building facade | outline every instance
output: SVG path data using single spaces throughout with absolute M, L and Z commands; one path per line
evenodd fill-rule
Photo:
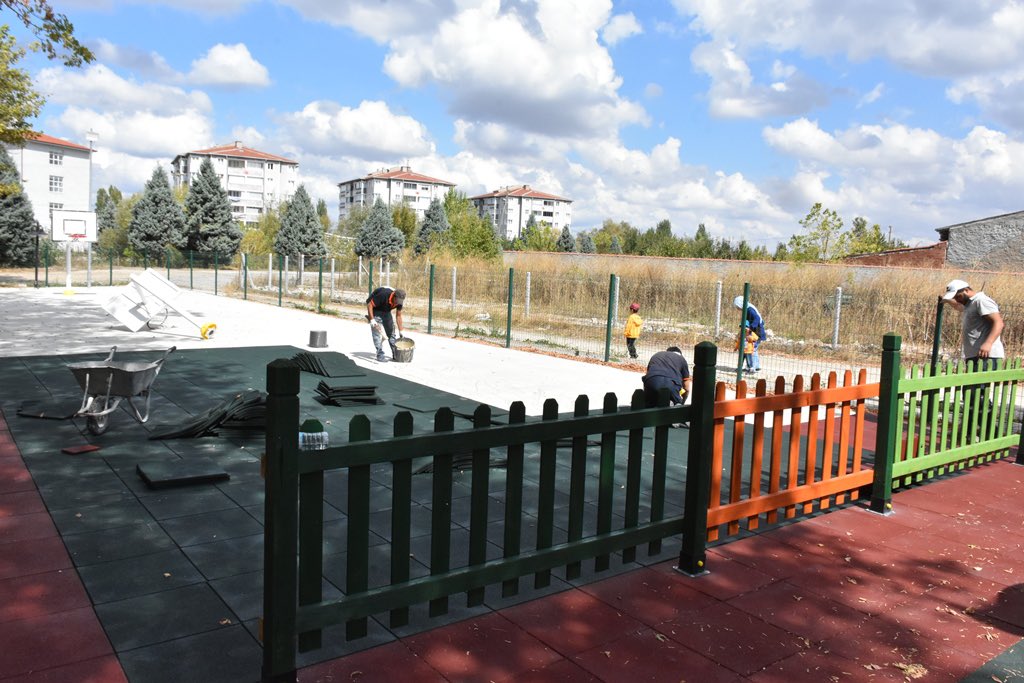
M 403 202 L 416 212 L 417 220 L 422 220 L 433 199 L 443 200 L 450 188 L 455 187 L 454 183 L 413 172 L 407 165 L 388 169 L 382 169 L 363 177 L 339 183 L 339 221 L 345 220 L 354 208 L 360 206 L 371 207 L 379 197 L 389 208 Z
M 941 242 L 949 243 L 946 250 L 946 264 L 964 268 L 975 269 L 1020 271 L 1024 262 L 1024 211 L 1010 213 L 937 228 Z
M 572 200 L 535 190 L 528 185 L 517 185 L 505 187 L 489 193 L 470 198 L 480 216 L 490 215 L 498 236 L 509 240 L 520 237 L 532 214 L 536 223 L 546 222 L 559 232 L 565 227 L 571 225 Z
M 7 147 L 22 182 L 23 190 L 32 204 L 34 215 L 42 227 L 49 232 L 51 228 L 50 211 L 56 209 L 90 211 L 92 190 L 90 177 L 92 150 L 88 147 L 43 134 L 37 134 L 27 139 L 22 147 L 12 146 Z
M 199 173 L 201 163 L 206 158 L 210 158 L 222 185 L 227 191 L 234 218 L 242 225 L 255 225 L 264 212 L 291 198 L 297 189 L 298 179 L 298 163 L 289 159 L 246 147 L 238 140 L 232 144 L 194 151 L 176 156 L 172 162 L 172 180 L 174 187 L 190 186 Z

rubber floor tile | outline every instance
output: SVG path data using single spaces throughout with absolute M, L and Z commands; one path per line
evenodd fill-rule
M 692 681 L 704 683 L 738 683 L 743 679 L 737 673 L 701 655 L 657 630 L 645 629 L 640 632 L 628 635 L 577 655 L 572 660 L 604 683 L 628 683 L 673 681 Z
M 85 566 L 145 555 L 172 549 L 174 544 L 157 522 L 151 521 L 147 523 L 83 533 L 67 535 L 64 539 L 72 559 L 76 566 Z
M 127 679 L 116 656 L 112 655 L 105 656 L 47 669 L 34 671 L 26 675 L 4 680 L 4 683 L 127 683 Z
M 835 556 L 829 555 L 807 553 L 779 541 L 770 534 L 743 539 L 739 541 L 716 546 L 713 550 L 715 554 L 741 563 L 776 579 L 782 579 L 804 570 L 809 566 L 817 564 L 828 564 L 835 561 Z
M 727 600 L 752 590 L 756 590 L 775 581 L 773 577 L 734 560 L 727 559 L 710 550 L 707 561 L 707 573 L 690 579 L 689 585 L 701 592 L 720 600 Z M 680 575 L 674 568 L 675 561 L 653 566 L 656 571 Z
M 252 572 L 263 567 L 263 534 L 247 536 L 186 547 L 182 549 L 193 563 L 207 579 L 215 579 Z
M 50 667 L 91 659 L 111 653 L 110 645 L 92 608 L 86 607 L 34 618 L 0 623 L 0 642 L 4 643 L 4 647 L 0 652 L 0 678 L 11 677 L 38 669 L 43 662 Z
M 715 598 L 697 590 L 691 585 L 697 580 L 679 574 L 673 575 L 645 568 L 581 587 L 583 591 L 598 598 L 615 609 L 651 626 L 674 619 L 683 614 L 698 611 L 716 602 Z
M 561 660 L 547 666 L 520 673 L 516 678 L 516 683 L 600 683 L 601 679 L 595 676 L 574 662 L 567 660 Z
M 71 563 L 64 545 L 59 537 L 54 537 L 24 540 L 0 545 L 0 579 L 31 575 L 55 570 L 70 569 Z
M 34 490 L 28 490 L 17 492 L 0 494 L 0 518 L 29 514 L 45 512 L 46 508 L 42 498 L 38 492 Z
M 746 680 L 752 683 L 805 683 L 834 682 L 863 683 L 907 683 L 908 678 L 904 670 L 886 663 L 882 664 L 865 665 L 842 657 L 835 653 L 825 653 L 817 651 L 800 651 L 750 676 Z M 931 677 L 924 680 L 940 683 L 954 683 L 955 679 L 939 672 L 930 672 Z
M 434 669 L 450 680 L 467 681 L 513 681 L 522 672 L 545 666 L 563 657 L 518 626 L 500 615 L 492 614 L 451 625 L 408 638 L 404 641 L 411 651 L 420 656 Z
M 178 548 L 158 553 L 78 568 L 79 574 L 94 603 L 99 604 L 171 589 L 203 581 L 202 576 Z
M 926 598 L 901 607 L 892 617 L 908 629 L 916 633 L 928 635 L 933 643 L 956 649 L 968 654 L 978 655 L 982 661 L 992 658 L 1024 636 L 1024 630 L 1002 622 L 989 619 L 986 612 L 962 611 L 942 601 L 932 601 Z
M 2 457 L 0 461 L 0 493 L 10 493 L 35 490 L 36 486 L 32 477 L 20 457 Z
M 148 683 L 181 683 L 185 681 L 227 683 L 251 683 L 260 680 L 262 650 L 256 641 L 242 625 L 234 625 L 222 629 L 120 653 L 121 664 L 130 681 L 144 681 Z
M 814 567 L 805 572 L 790 577 L 787 581 L 804 589 L 866 614 L 877 614 L 886 612 L 904 603 L 924 590 L 910 590 L 902 584 L 859 567 L 838 566 L 825 568 Z
M 339 681 L 357 681 L 361 683 L 395 683 L 397 672 L 401 672 L 398 678 L 419 683 L 441 683 L 447 680 L 399 641 L 395 641 L 337 659 L 330 660 L 302 669 L 298 673 L 298 683 L 333 683 Z
M 262 526 L 244 510 L 237 508 L 164 520 L 160 524 L 179 546 L 187 546 L 230 539 L 262 533 Z
M 44 512 L 0 518 L 0 545 L 8 544 L 13 542 L 52 537 L 56 537 L 58 532 L 49 514 Z
M 0 622 L 33 618 L 90 606 L 90 601 L 75 571 L 55 571 L 0 580 Z
M 824 640 L 868 618 L 863 612 L 847 607 L 788 582 L 782 581 L 730 600 L 729 604 L 788 632 L 803 638 L 809 643 Z
M 657 629 L 665 636 L 738 673 L 748 675 L 765 667 L 805 647 L 798 637 L 748 613 L 726 604 L 718 604 L 694 614 L 662 624 Z
M 1016 632 L 1019 637 L 1024 637 L 1024 583 L 1019 583 L 1013 586 L 1009 586 L 1000 591 L 993 603 L 975 611 L 976 614 L 982 614 L 990 618 L 997 619 L 1013 627 L 1012 631 Z
M 644 624 L 594 596 L 579 590 L 571 590 L 539 600 L 527 602 L 504 610 L 502 615 L 566 657 L 590 649 L 609 641 L 644 628 Z
M 113 504 L 92 505 L 75 507 L 53 512 L 53 520 L 63 535 L 124 527 L 154 521 L 152 517 L 141 504 L 134 500 L 126 500 Z
M 199 514 L 238 507 L 236 503 L 222 492 L 214 487 L 203 489 L 177 490 L 168 491 L 143 498 L 141 502 L 156 520 Z

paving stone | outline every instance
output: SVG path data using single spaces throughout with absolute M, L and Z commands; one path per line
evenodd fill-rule
M 181 547 L 251 535 L 262 532 L 262 526 L 244 510 L 237 508 L 164 520 L 160 523 L 164 529 Z
M 69 535 L 63 537 L 75 566 L 85 566 L 165 551 L 176 546 L 156 521 L 128 526 Z
M 96 611 L 115 650 L 119 652 L 166 641 L 224 628 L 233 622 L 233 613 L 207 584 L 195 584 L 189 586 L 98 605 Z
M 139 596 L 201 582 L 204 578 L 179 549 L 172 550 L 79 568 L 79 573 L 94 603 L 99 604 Z
M 145 681 L 149 683 L 179 683 L 183 681 L 216 681 L 220 683 L 251 683 L 260 679 L 261 671 L 262 649 L 246 628 L 240 625 L 232 625 L 217 630 L 123 652 L 119 655 L 123 667 L 130 681 Z

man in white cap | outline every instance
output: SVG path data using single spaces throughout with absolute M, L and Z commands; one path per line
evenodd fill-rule
M 1004 358 L 1004 348 L 1000 337 L 1004 324 L 997 304 L 983 292 L 975 292 L 966 281 L 956 279 L 949 282 L 942 297 L 944 303 L 948 304 L 962 312 L 962 344 L 963 354 L 966 361 L 975 363 L 977 370 L 993 367 L 995 360 Z

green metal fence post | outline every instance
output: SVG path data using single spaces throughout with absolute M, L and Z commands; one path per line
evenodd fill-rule
M 506 339 L 505 348 L 511 348 L 511 340 L 512 320 L 514 277 L 514 268 L 509 268 L 507 302 L 506 331 Z
M 49 264 L 50 260 L 49 255 L 49 244 L 44 244 L 43 254 L 44 260 L 44 287 L 48 287 L 48 280 Z
M 218 293 L 219 266 L 219 253 L 216 251 L 214 251 L 214 273 L 215 277 L 214 282 L 214 291 L 215 297 Z
M 166 263 L 166 267 L 167 279 L 170 280 L 171 278 L 170 270 L 171 264 L 171 256 L 170 247 L 165 248 L 166 258 L 165 256 Z
M 111 250 L 109 257 L 108 275 L 109 279 L 109 286 L 113 286 L 113 278 L 112 274 L 114 258 L 114 252 Z
M 279 268 L 278 277 L 278 303 L 279 307 L 282 306 L 283 288 L 283 256 L 280 254 L 278 254 L 278 264 Z
M 617 276 L 614 274 L 610 274 L 606 324 L 606 332 L 604 361 L 608 362 L 610 358 L 613 319 L 614 313 L 614 295 Z
M 243 281 L 243 299 L 247 300 L 248 267 L 248 262 L 247 255 L 243 253 L 241 257 L 242 259 Z
M 743 304 L 741 311 L 741 321 L 739 330 L 738 349 L 738 356 L 736 372 L 736 382 L 739 383 L 742 378 L 743 365 L 747 331 L 747 306 L 749 302 L 750 288 L 750 283 L 744 283 Z
M 148 262 L 148 252 L 144 252 L 143 256 L 144 258 L 144 270 L 148 270 L 149 267 Z
M 323 258 L 321 257 L 318 259 L 319 263 L 318 286 L 318 307 L 317 309 L 319 313 L 323 312 L 322 296 L 323 292 Z
M 429 271 L 428 305 L 428 320 L 427 333 L 432 335 L 432 317 L 434 294 L 435 265 L 431 263 Z
M 710 496 L 713 457 L 714 405 L 717 353 L 717 347 L 710 342 L 701 342 L 695 347 L 691 406 L 684 507 L 684 526 L 678 568 L 680 572 L 693 576 L 707 573 L 706 562 L 707 514 Z
M 900 377 L 900 359 L 901 337 L 893 333 L 887 333 L 883 339 L 883 350 L 880 381 L 880 390 L 873 479 L 870 511 L 882 514 L 891 514 L 892 475 L 897 445 L 896 441 L 897 421 L 902 419 L 902 415 L 897 415 L 898 397 L 898 385 Z
M 189 283 L 190 289 L 194 289 L 194 252 L 191 250 L 189 250 Z
M 291 360 L 277 359 L 267 365 L 265 468 L 264 586 L 262 632 L 263 647 L 262 681 L 296 681 L 296 662 L 297 574 L 298 474 L 299 368 Z
M 374 263 L 372 259 L 368 259 L 369 264 L 368 271 L 368 295 L 373 293 L 373 281 Z
M 936 375 L 936 370 L 938 363 L 938 358 L 940 350 L 941 342 L 944 307 L 943 300 L 940 295 L 937 302 L 931 359 L 932 376 Z

